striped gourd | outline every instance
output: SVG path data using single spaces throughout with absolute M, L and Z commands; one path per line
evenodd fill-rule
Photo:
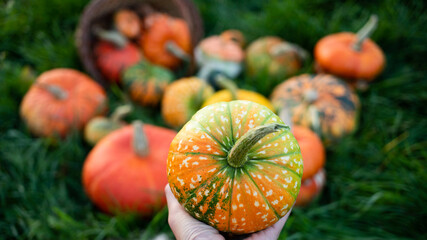
M 172 191 L 177 199 L 192 216 L 216 228 L 221 231 L 239 234 L 250 233 L 264 229 L 275 223 L 289 211 L 294 203 L 300 187 L 303 165 L 300 148 L 297 142 L 287 126 L 270 110 L 266 107 L 249 101 L 239 101 L 223 102 L 210 105 L 197 112 L 188 123 L 184 126 L 171 143 L 167 166 L 168 180 Z

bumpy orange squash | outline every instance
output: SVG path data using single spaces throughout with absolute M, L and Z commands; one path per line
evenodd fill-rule
M 299 146 L 289 129 L 273 112 L 264 106 L 252 102 L 239 100 L 230 102 L 222 102 L 207 106 L 196 113 L 188 123 L 184 126 L 171 143 L 167 165 L 168 180 L 173 193 L 178 200 L 191 215 L 221 231 L 239 234 L 255 232 L 267 228 L 276 222 L 288 212 L 293 205 L 298 194 L 303 168 L 303 164 Z
M 105 114 L 107 110 L 107 98 L 105 93 L 101 86 L 89 77 L 81 72 L 71 69 L 54 69 L 45 72 L 39 76 L 24 97 L 21 103 L 20 112 L 23 119 L 32 133 L 37 136 L 50 137 L 57 135 L 61 137 L 65 137 L 73 130 L 81 130 L 89 120 L 96 116 Z
M 319 134 L 326 144 L 330 144 L 351 133 L 355 130 L 356 126 L 357 115 L 359 107 L 359 100 L 356 94 L 353 93 L 348 84 L 331 75 L 324 74 L 312 75 L 304 74 L 289 79 L 277 86 L 271 96 L 271 101 L 279 113 L 283 109 L 288 109 L 293 122 L 297 125 L 301 125 L 312 129 Z

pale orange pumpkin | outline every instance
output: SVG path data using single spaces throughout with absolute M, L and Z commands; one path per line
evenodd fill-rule
M 88 76 L 76 70 L 63 68 L 65 69 L 55 69 L 47 71 L 40 75 L 23 98 L 20 109 L 21 116 L 31 132 L 36 136 L 51 137 L 56 136 L 65 137 L 73 130 L 81 130 L 90 119 L 96 116 L 105 114 L 107 107 L 107 97 L 102 87 Z

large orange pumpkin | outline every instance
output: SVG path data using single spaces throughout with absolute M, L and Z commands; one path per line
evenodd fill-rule
M 143 33 L 140 42 L 145 57 L 152 63 L 166 67 L 166 68 L 175 69 L 180 65 L 182 60 L 189 61 L 189 56 L 192 51 L 190 31 L 186 22 L 182 19 L 174 18 L 165 14 L 159 13 L 154 13 L 144 18 L 143 23 Z
M 213 90 L 211 86 L 207 84 L 200 79 L 195 77 L 191 77 L 189 78 L 184 78 L 173 82 L 167 87 L 163 96 L 162 101 L 161 111 L 163 118 L 167 124 L 175 128 L 182 127 L 201 107 L 204 101 L 213 94 Z
M 89 77 L 81 72 L 70 69 L 54 69 L 45 72 L 39 76 L 24 97 L 21 104 L 20 110 L 21 116 L 29 128 L 32 133 L 38 136 L 51 137 L 56 135 L 64 137 L 74 129 L 81 130 L 90 119 L 96 116 L 104 114 L 107 109 L 107 97 L 102 87 Z
M 319 40 L 314 49 L 314 56 L 320 70 L 346 79 L 353 83 L 358 80 L 371 81 L 383 71 L 385 64 L 385 57 L 383 52 L 377 44 L 368 38 L 376 26 L 377 19 L 374 15 L 363 29 L 361 29 L 357 34 L 346 32 L 338 33 L 329 35 Z
M 143 126 L 139 123 L 135 123 L 113 132 L 101 140 L 93 149 L 89 154 L 84 164 L 82 175 L 84 188 L 90 199 L 102 210 L 109 213 L 135 213 L 145 216 L 150 216 L 164 206 L 166 202 L 163 189 L 167 183 L 166 168 L 166 162 L 169 146 L 176 134 L 174 131 L 156 126 L 148 125 Z
M 354 131 L 356 127 L 356 122 L 359 105 L 359 100 L 356 94 L 353 93 L 348 84 L 331 75 L 323 74 L 314 75 L 304 74 L 289 79 L 277 86 L 271 96 L 271 101 L 279 113 L 283 109 L 288 109 L 293 122 L 297 125 L 301 125 L 312 129 L 319 134 L 326 144 L 336 141 Z
M 239 234 L 255 232 L 267 228 L 276 222 L 288 212 L 293 205 L 298 194 L 303 168 L 302 158 L 298 144 L 287 126 L 270 110 L 264 106 L 252 102 L 239 100 L 230 102 L 223 102 L 210 105 L 197 112 L 175 137 L 170 148 L 167 166 L 168 180 L 172 191 L 176 198 L 192 216 L 216 228 L 221 231 Z

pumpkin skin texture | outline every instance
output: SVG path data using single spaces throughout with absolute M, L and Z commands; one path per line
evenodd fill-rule
M 144 55 L 149 61 L 155 64 L 163 66 L 170 69 L 176 69 L 181 64 L 181 60 L 168 51 L 166 46 L 168 42 L 173 42 L 183 51 L 188 54 L 190 54 L 192 50 L 191 41 L 191 37 L 187 23 L 183 19 L 174 18 L 165 14 L 156 13 L 148 16 L 143 20 L 143 33 L 140 42 Z
M 319 135 L 326 145 L 330 144 L 353 132 L 356 127 L 356 123 L 359 106 L 359 100 L 356 94 L 354 94 L 346 83 L 331 75 L 325 74 L 312 75 L 304 74 L 289 79 L 277 86 L 274 90 L 271 96 L 271 101 L 274 107 L 279 111 L 284 108 L 288 109 L 293 123 L 310 128 Z
M 204 83 L 201 79 L 194 77 L 188 78 L 183 78 L 172 83 L 166 88 L 162 101 L 162 108 L 161 110 L 163 118 L 167 124 L 174 128 L 178 128 L 182 126 L 199 110 L 202 105 L 203 101 L 209 97 L 214 93 L 213 88 L 209 85 Z
M 257 79 L 256 87 L 261 93 L 266 94 L 280 82 L 289 77 L 296 74 L 301 68 L 303 64 L 303 57 L 301 56 L 300 49 L 293 44 L 291 44 L 278 37 L 268 36 L 256 40 L 250 44 L 246 50 L 246 70 L 248 76 Z
M 174 196 L 193 217 L 210 225 L 221 231 L 239 234 L 255 232 L 269 227 L 281 218 L 291 209 L 298 194 L 303 169 L 300 149 L 297 142 L 288 128 L 283 128 L 265 136 L 254 144 L 249 145 L 250 149 L 240 160 L 247 159 L 240 167 L 233 167 L 229 162 L 235 144 L 245 138 L 246 134 L 252 130 L 277 124 L 283 124 L 279 118 L 274 113 L 264 106 L 248 101 L 239 100 L 230 102 L 222 102 L 207 106 L 196 113 L 188 123 L 184 126 L 171 143 L 167 164 L 168 180 Z
M 112 83 L 120 83 L 122 71 L 128 67 L 134 65 L 142 59 L 142 56 L 137 46 L 132 43 L 128 43 L 122 48 L 115 46 L 114 44 L 104 40 L 100 40 L 100 41 L 96 43 L 94 51 L 97 66 L 100 70 L 103 75 Z
M 326 157 L 325 150 L 322 143 L 320 138 L 312 131 L 308 128 L 300 126 L 294 125 L 292 128 L 292 132 L 298 143 L 300 147 L 304 165 L 304 172 L 302 177 L 302 181 L 303 181 L 312 177 L 324 166 Z
M 355 45 L 359 38 L 357 34 L 346 32 L 342 32 L 340 33 L 332 34 L 325 37 L 318 41 L 314 49 L 314 56 L 319 69 L 324 72 L 329 73 L 348 80 L 348 81 L 353 82 L 358 80 L 371 81 L 379 75 L 383 71 L 385 64 L 385 57 L 383 52 L 379 46 L 369 38 L 364 39 L 359 48 L 355 48 Z M 372 17 L 364 28 L 371 22 L 371 28 L 375 28 L 376 22 L 372 25 L 373 18 Z
M 326 179 L 325 169 L 321 169 L 313 176 L 303 181 L 302 180 L 300 191 L 299 193 L 296 201 L 295 206 L 299 207 L 303 207 L 308 205 L 319 195 L 325 185 Z
M 173 81 L 174 77 L 173 73 L 169 70 L 160 66 L 153 65 L 146 61 L 143 61 L 139 63 L 126 69 L 123 74 L 122 81 L 130 95 L 133 101 L 143 106 L 156 106 L 159 104 L 162 97 L 165 89 L 168 84 Z
M 164 194 L 164 188 L 167 183 L 166 168 L 166 160 L 169 146 L 176 133 L 175 131 L 159 127 L 145 124 L 143 128 L 148 142 L 149 150 L 148 155 L 142 157 L 135 153 L 132 143 L 134 138 L 134 127 L 131 125 L 123 127 L 113 132 L 104 138 L 92 149 L 84 163 L 82 175 L 83 186 L 88 196 L 99 208 L 105 212 L 113 214 L 118 213 L 135 213 L 142 216 L 151 216 L 165 205 L 166 201 Z
M 88 121 L 94 117 L 102 115 L 107 111 L 107 98 L 103 88 L 88 76 L 78 71 L 71 69 L 60 68 L 51 70 L 45 72 L 39 76 L 24 97 L 21 103 L 20 112 L 22 118 L 32 133 L 37 136 L 46 137 L 52 137 L 59 136 L 64 138 L 73 130 L 81 130 Z M 57 90 L 50 90 L 52 87 Z
M 238 98 L 234 100 L 246 100 L 254 102 L 265 106 L 271 110 L 274 111 L 274 107 L 273 106 L 267 98 L 260 94 L 255 92 L 242 89 L 238 89 L 236 93 Z M 230 91 L 225 89 L 219 91 L 215 93 L 203 103 L 203 107 L 219 102 L 228 102 L 233 100 L 232 95 Z

